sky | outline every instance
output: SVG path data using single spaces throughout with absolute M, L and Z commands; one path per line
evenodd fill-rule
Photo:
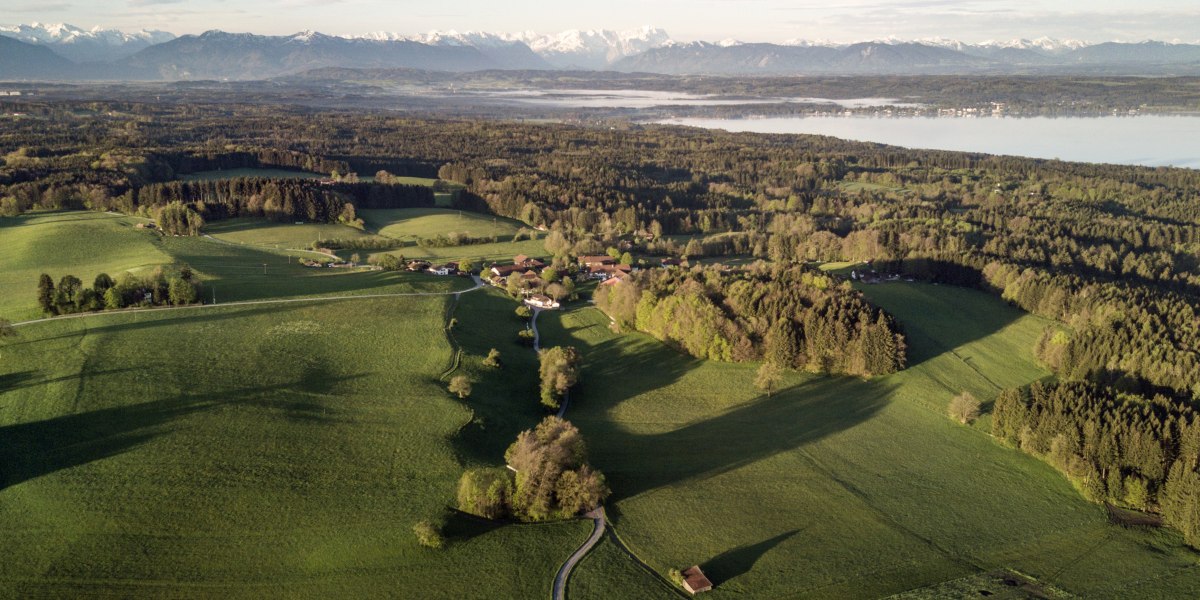
M 1147 39 L 1194 42 L 1200 39 L 1200 0 L 885 0 L 263 0 L 0 0 L 0 20 L 7 24 L 64 22 L 86 28 L 98 26 L 127 30 L 158 29 L 182 35 L 214 29 L 280 35 L 312 29 L 337 36 L 382 31 L 411 34 L 435 30 L 533 31 L 546 34 L 569 29 L 633 29 L 647 24 L 665 29 L 673 38 L 681 41 L 734 39 L 757 42 L 779 42 L 796 39 L 848 42 L 895 37 L 906 39 L 941 37 L 971 42 L 999 39 L 1050 37 L 1091 41 L 1139 41 Z

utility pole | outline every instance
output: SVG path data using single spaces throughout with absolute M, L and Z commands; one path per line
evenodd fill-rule
M 212 304 L 217 304 L 215 289 L 215 285 L 212 288 Z
M 265 262 L 263 265 L 263 271 L 264 277 L 267 273 L 267 265 Z

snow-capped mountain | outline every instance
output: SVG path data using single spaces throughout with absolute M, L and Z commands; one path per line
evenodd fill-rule
M 503 51 L 508 58 L 505 62 L 512 62 L 515 55 L 521 53 L 521 46 L 540 59 L 538 65 L 531 62 L 527 68 L 569 68 L 600 69 L 605 68 L 622 59 L 670 43 L 670 37 L 663 29 L 646 26 L 636 29 L 624 31 L 600 30 L 569 30 L 553 34 L 541 34 L 529 31 L 512 33 L 502 33 L 475 31 L 432 31 L 423 34 L 411 35 L 383 31 L 348 37 L 384 41 L 413 41 L 436 46 L 465 46 L 477 48 L 486 55 Z
M 541 35 L 528 32 L 513 34 L 513 38 L 524 42 L 536 53 L 552 65 L 561 68 L 605 68 L 620 60 L 664 45 L 670 41 L 670 36 L 663 29 L 645 26 L 637 29 L 624 31 L 600 30 L 569 30 L 557 34 Z
M 461 32 L 451 30 L 447 31 L 432 31 L 428 33 L 408 36 L 390 32 L 375 32 L 356 37 L 362 39 L 391 42 L 400 41 L 416 42 L 432 46 L 455 47 L 468 47 L 477 49 L 482 54 L 505 68 L 514 69 L 549 69 L 553 67 L 531 50 L 527 44 L 510 36 L 480 31 L 469 31 Z
M 97 27 L 87 30 L 66 23 L 48 24 L 34 22 L 28 25 L 0 25 L 0 35 L 20 40 L 24 42 L 48 47 L 60 55 L 77 62 L 111 61 L 131 55 L 147 47 L 175 39 L 175 35 L 167 32 L 152 30 L 143 30 L 128 32 Z

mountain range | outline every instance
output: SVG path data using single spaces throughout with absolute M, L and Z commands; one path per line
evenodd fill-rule
M 265 79 L 328 67 L 369 68 L 400 68 L 457 72 L 487 70 L 607 70 L 685 75 L 926 74 L 1023 73 L 1200 74 L 1200 45 L 1151 41 L 1135 43 L 1108 42 L 1097 44 L 1040 38 L 970 44 L 948 39 L 901 40 L 889 39 L 849 44 L 795 40 L 779 44 L 726 40 L 719 42 L 677 42 L 661 29 L 649 27 L 620 32 L 605 30 L 572 30 L 554 34 L 437 31 L 409 36 L 384 31 L 358 36 L 335 36 L 309 31 L 283 37 L 215 31 L 177 37 L 162 31 L 127 32 L 35 23 L 31 25 L 0 26 L 0 79 L 123 80 Z

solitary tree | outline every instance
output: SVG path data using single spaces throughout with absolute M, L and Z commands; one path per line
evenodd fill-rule
M 764 362 L 758 370 L 756 375 L 755 386 L 766 393 L 769 398 L 773 391 L 780 383 L 782 376 L 780 369 L 773 362 Z
M 501 367 L 500 358 L 500 353 L 496 348 L 491 348 L 488 353 L 487 357 L 483 360 L 483 364 L 488 367 L 497 368 Z
M 9 320 L 0 318 L 0 339 L 14 337 L 16 336 L 16 330 Z
M 449 383 L 448 390 L 452 393 L 456 394 L 460 399 L 466 399 L 472 393 L 472 386 L 470 381 L 466 376 L 460 375 L 452 378 Z
M 949 416 L 963 424 L 970 423 L 979 417 L 981 409 L 980 403 L 973 395 L 965 391 L 952 399 L 948 406 L 948 412 Z

